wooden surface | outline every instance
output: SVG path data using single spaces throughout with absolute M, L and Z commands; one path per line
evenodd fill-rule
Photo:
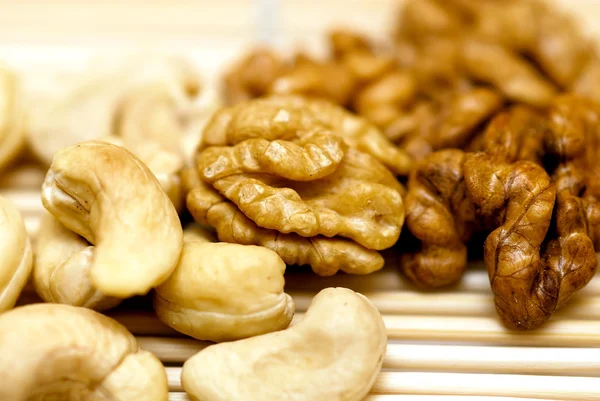
M 500 401 L 529 399 L 600 400 L 600 278 L 596 278 L 542 329 L 527 333 L 509 332 L 498 323 L 490 293 L 487 275 L 480 265 L 471 268 L 459 286 L 442 292 L 422 293 L 410 287 L 391 264 L 383 271 L 367 277 L 338 276 L 327 278 L 289 272 L 285 286 L 298 304 L 298 322 L 315 292 L 327 286 L 346 286 L 365 293 L 383 313 L 390 340 L 382 374 L 367 401 L 438 401 L 475 400 Z M 209 78 L 248 45 L 265 40 L 282 49 L 300 45 L 315 52 L 323 51 L 323 34 L 329 27 L 346 25 L 381 37 L 390 29 L 399 0 L 262 0 L 197 0 L 122 0 L 86 1 L 0 0 L 0 60 L 24 71 L 68 70 L 81 68 L 92 57 L 105 54 L 116 57 L 121 53 L 148 49 L 185 54 L 195 59 Z M 188 400 L 180 388 L 179 375 L 182 362 L 207 344 L 185 338 L 158 321 L 145 299 L 130 302 L 110 314 L 137 335 L 141 346 L 153 352 L 167 365 L 172 401 Z M 0 194 L 8 197 L 21 209 L 29 231 L 34 237 L 42 210 L 38 194 L 40 172 L 28 185 L 33 189 L 15 189 L 15 181 L 0 183 Z M 600 0 L 556 0 L 579 18 L 590 34 L 600 36 Z M 31 289 L 23 293 L 22 303 L 37 301 Z M 276 5 L 270 12 L 260 6 L 268 3 Z

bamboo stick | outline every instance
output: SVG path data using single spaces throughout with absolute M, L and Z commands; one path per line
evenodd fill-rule
M 567 399 L 575 401 L 580 400 L 588 401 L 600 400 L 600 379 L 584 377 L 566 377 L 522 375 L 440 373 L 406 372 L 381 372 L 371 391 L 371 394 L 426 395 L 430 394 L 449 395 L 520 397 L 528 397 L 534 399 L 562 400 Z M 182 391 L 180 377 L 182 367 L 166 367 L 170 391 Z
M 369 395 L 362 401 L 524 401 L 531 400 L 531 398 L 499 397 L 475 396 L 453 396 L 431 395 Z M 185 392 L 171 392 L 169 395 L 169 401 L 192 401 Z M 545 401 L 541 399 L 536 399 L 536 401 Z
M 389 340 L 398 340 L 406 342 L 441 342 L 495 345 L 528 346 L 548 346 L 581 348 L 588 347 L 600 347 L 600 321 L 591 321 L 568 319 L 556 319 L 549 322 L 537 330 L 521 332 L 510 331 L 503 326 L 496 317 L 458 317 L 397 315 L 397 316 L 384 315 L 383 318 L 387 328 Z M 108 315 L 125 325 L 132 333 L 141 336 L 158 336 L 181 337 L 184 336 L 159 321 L 151 311 L 109 311 Z M 298 312 L 293 319 L 292 324 L 298 323 L 304 314 Z
M 551 348 L 517 347 L 467 346 L 453 345 L 421 345 L 390 343 L 383 364 L 384 369 L 411 371 L 433 371 L 483 373 L 499 373 L 578 376 L 600 376 L 600 348 Z M 212 343 L 180 338 L 137 337 L 140 347 L 151 352 L 165 363 L 182 363 Z
M 462 293 L 449 293 L 445 292 L 437 293 L 426 293 L 414 291 L 371 291 L 362 293 L 384 314 L 428 315 L 441 316 L 472 316 L 493 317 L 497 316 L 491 292 L 487 293 L 468 292 Z M 577 319 L 593 319 L 600 320 L 600 296 L 584 296 L 578 293 L 563 307 L 555 312 L 554 317 Z M 289 292 L 296 304 L 296 311 L 304 311 L 308 309 L 315 292 Z

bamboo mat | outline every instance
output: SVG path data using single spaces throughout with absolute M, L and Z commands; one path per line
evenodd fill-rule
M 460 284 L 446 291 L 420 293 L 399 275 L 392 260 L 382 271 L 368 276 L 339 275 L 327 278 L 292 269 L 286 274 L 286 291 L 294 297 L 298 312 L 292 324 L 299 322 L 314 293 L 329 286 L 345 286 L 364 293 L 381 310 L 388 331 L 389 343 L 383 371 L 366 401 L 501 401 L 531 399 L 544 400 L 600 400 L 600 277 L 596 278 L 541 329 L 525 333 L 509 332 L 499 323 L 494 310 L 487 274 L 480 263 L 473 263 Z M 324 33 L 333 26 L 349 26 L 378 37 L 388 32 L 401 0 L 219 0 L 100 0 L 86 1 L 0 0 L 0 60 L 22 71 L 33 73 L 81 68 L 93 57 L 146 49 L 182 53 L 197 61 L 209 80 L 250 44 L 265 39 L 264 32 L 275 32 L 268 42 L 282 51 L 298 46 L 319 54 L 325 48 Z M 136 335 L 141 346 L 157 355 L 165 364 L 169 379 L 171 401 L 188 401 L 179 381 L 182 362 L 208 344 L 187 338 L 161 323 L 154 315 L 147 297 L 129 300 L 109 313 Z M 43 209 L 38 195 L 44 172 L 33 166 L 22 166 L 16 172 L 0 177 L 0 194 L 12 200 L 23 213 L 28 231 L 34 239 Z M 600 0 L 554 0 L 579 18 L 590 33 L 600 36 Z M 23 304 L 39 301 L 29 286 L 18 303 Z M 272 5 L 271 15 L 264 15 L 266 2 Z
M 399 275 L 392 262 L 380 272 L 367 276 L 338 275 L 331 277 L 319 277 L 297 268 L 290 268 L 286 275 L 286 291 L 296 300 L 297 312 L 292 324 L 300 321 L 312 298 L 320 289 L 332 286 L 345 286 L 364 293 L 382 312 L 388 333 L 389 343 L 382 372 L 366 401 L 522 400 L 527 399 L 570 400 L 600 400 L 600 276 L 596 278 L 541 329 L 530 332 L 509 332 L 501 325 L 496 317 L 486 272 L 480 263 L 473 263 L 460 284 L 451 289 L 435 292 L 419 292 Z M 155 317 L 148 297 L 139 297 L 127 301 L 107 314 L 120 322 L 136 335 L 141 347 L 155 354 L 166 366 L 171 394 L 169 400 L 189 400 L 181 388 L 179 378 L 183 361 L 209 344 L 185 337 L 162 323 Z M 27 223 L 27 227 L 34 241 L 40 217 L 44 212 L 39 195 L 39 172 L 30 171 L 19 176 L 32 188 L 16 189 L 0 185 L 0 194 L 14 202 L 20 209 Z M 32 288 L 27 286 L 18 304 L 25 304 L 39 301 Z

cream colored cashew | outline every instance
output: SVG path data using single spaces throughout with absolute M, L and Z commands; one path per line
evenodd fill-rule
M 185 362 L 181 377 L 183 388 L 194 401 L 228 401 L 233 400 L 256 401 L 272 400 L 285 401 L 361 401 L 371 389 L 381 369 L 387 345 L 386 331 L 381 315 L 365 296 L 344 288 L 327 288 L 316 295 L 302 321 L 286 330 L 238 341 L 209 346 Z
M 154 308 L 159 319 L 173 328 L 196 339 L 216 341 L 229 341 L 253 336 L 284 329 L 290 324 L 296 307 L 291 297 L 283 292 L 285 264 L 275 252 L 262 247 L 223 243 L 210 243 L 202 239 L 185 242 L 180 260 L 177 268 L 167 281 L 155 289 L 154 298 Z
M 184 133 L 185 124 L 181 123 L 181 132 L 162 132 L 166 124 L 175 124 L 192 112 L 194 99 L 200 88 L 201 77 L 185 60 L 177 58 L 141 55 L 120 60 L 117 64 L 97 62 L 98 66 L 89 69 L 79 76 L 73 77 L 69 86 L 65 89 L 57 89 L 55 96 L 42 96 L 27 113 L 26 128 L 32 149 L 41 161 L 47 165 L 51 163 L 54 153 L 61 149 L 86 140 L 93 140 L 111 135 L 143 136 L 161 140 L 162 145 L 178 152 L 179 143 Z M 140 108 L 147 113 L 144 120 L 139 110 Z M 154 109 L 156 100 L 159 107 Z
M 6 168 L 22 151 L 25 145 L 24 116 L 23 100 L 20 92 L 18 77 L 11 71 L 0 64 L 0 170 Z
M 99 141 L 88 141 L 67 148 L 57 152 L 42 187 L 42 203 L 64 226 L 81 236 L 95 246 L 93 265 L 90 271 L 91 284 L 105 295 L 123 298 L 144 294 L 167 279 L 176 266 L 182 247 L 182 228 L 175 208 L 148 167 L 125 148 Z
M 139 348 L 133 335 L 117 322 L 92 310 L 65 305 L 51 304 L 34 304 L 16 308 L 0 316 L 0 400 L 13 401 L 35 401 L 50 400 L 73 401 L 165 401 L 169 398 L 166 373 L 160 361 L 152 354 Z
M 42 218 L 34 247 L 35 258 L 32 278 L 35 289 L 40 298 L 46 302 L 66 304 L 74 306 L 80 306 L 101 311 L 116 307 L 122 299 L 105 296 L 91 284 L 90 272 L 94 261 L 95 247 L 91 245 L 82 237 L 65 227 L 51 215 L 47 213 Z
M 30 241 L 25 228 L 24 222 L 18 210 L 11 202 L 0 196 L 0 312 L 6 311 L 14 306 L 19 296 L 29 277 L 32 266 L 32 251 Z
M 142 161 L 153 173 L 175 206 L 178 213 L 182 212 L 184 208 L 185 198 L 179 173 L 184 166 L 183 156 L 176 152 L 165 149 L 159 142 L 141 139 L 139 143 L 130 141 L 116 136 L 107 136 L 98 140 L 119 146 L 124 147 L 130 151 Z

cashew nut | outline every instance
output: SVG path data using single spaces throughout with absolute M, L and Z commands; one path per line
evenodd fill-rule
M 122 299 L 105 296 L 91 284 L 90 273 L 94 261 L 95 247 L 91 245 L 83 238 L 65 227 L 54 217 L 47 213 L 42 219 L 35 243 L 35 257 L 32 280 L 37 293 L 45 302 L 66 304 L 76 306 L 82 306 L 100 311 L 109 309 L 118 305 Z
M 14 306 L 19 296 L 29 277 L 32 266 L 32 251 L 30 241 L 28 237 L 22 217 L 15 206 L 11 202 L 0 196 L 0 312 L 10 309 Z
M 101 141 L 88 141 L 67 148 L 57 152 L 42 187 L 42 203 L 64 226 L 86 239 L 90 244 L 95 245 L 93 264 L 89 272 L 92 285 L 105 295 L 123 298 L 144 294 L 167 279 L 176 266 L 183 244 L 181 224 L 175 208 L 148 167 L 126 149 Z
M 178 212 L 183 211 L 185 199 L 181 183 L 179 172 L 184 167 L 183 156 L 178 153 L 164 148 L 159 142 L 148 140 L 140 139 L 140 142 L 134 142 L 115 136 L 108 136 L 99 140 L 123 147 L 130 151 L 142 161 L 151 171 L 155 176 L 163 189 L 167 194 L 173 203 Z
M 182 255 L 176 269 L 166 282 L 156 288 L 154 295 L 154 308 L 160 320 L 179 331 L 200 340 L 226 341 L 249 337 L 283 329 L 289 325 L 296 309 L 291 297 L 283 292 L 286 265 L 274 251 L 262 247 L 223 243 L 212 243 L 203 238 L 189 240 L 184 243 Z M 189 238 L 195 234 L 188 234 Z
M 340 288 L 327 288 L 315 296 L 303 320 L 284 331 L 268 334 L 234 342 L 212 345 L 199 352 L 184 364 L 181 377 L 183 387 L 193 400 L 214 401 L 244 400 L 249 401 L 279 400 L 310 401 L 360 401 L 369 392 L 381 368 L 387 344 L 386 330 L 380 314 L 367 298 L 348 289 Z
M 25 138 L 23 126 L 24 117 L 23 112 L 22 96 L 21 96 L 17 77 L 13 72 L 0 65 L 0 170 L 3 169 L 17 157 L 23 149 L 25 142 Z
M 152 354 L 139 348 L 133 335 L 117 322 L 92 310 L 65 305 L 51 304 L 34 304 L 20 307 L 0 315 L 0 399 L 8 401 L 33 401 L 50 400 L 73 401 L 166 401 L 168 397 L 167 377 L 160 361 Z
M 87 69 L 84 74 L 72 78 L 69 86 L 65 89 L 56 90 L 55 96 L 42 98 L 27 114 L 27 130 L 33 151 L 44 164 L 49 165 L 55 152 L 65 147 L 87 140 L 93 140 L 111 135 L 123 135 L 135 139 L 141 136 L 158 140 L 166 147 L 179 151 L 179 142 L 185 131 L 185 124 L 175 127 L 177 123 L 183 120 L 192 110 L 193 100 L 200 88 L 200 75 L 184 60 L 176 58 L 141 55 L 120 60 L 114 65 L 98 60 L 95 67 Z M 170 128 L 181 128 L 181 132 L 162 132 L 166 126 Z

